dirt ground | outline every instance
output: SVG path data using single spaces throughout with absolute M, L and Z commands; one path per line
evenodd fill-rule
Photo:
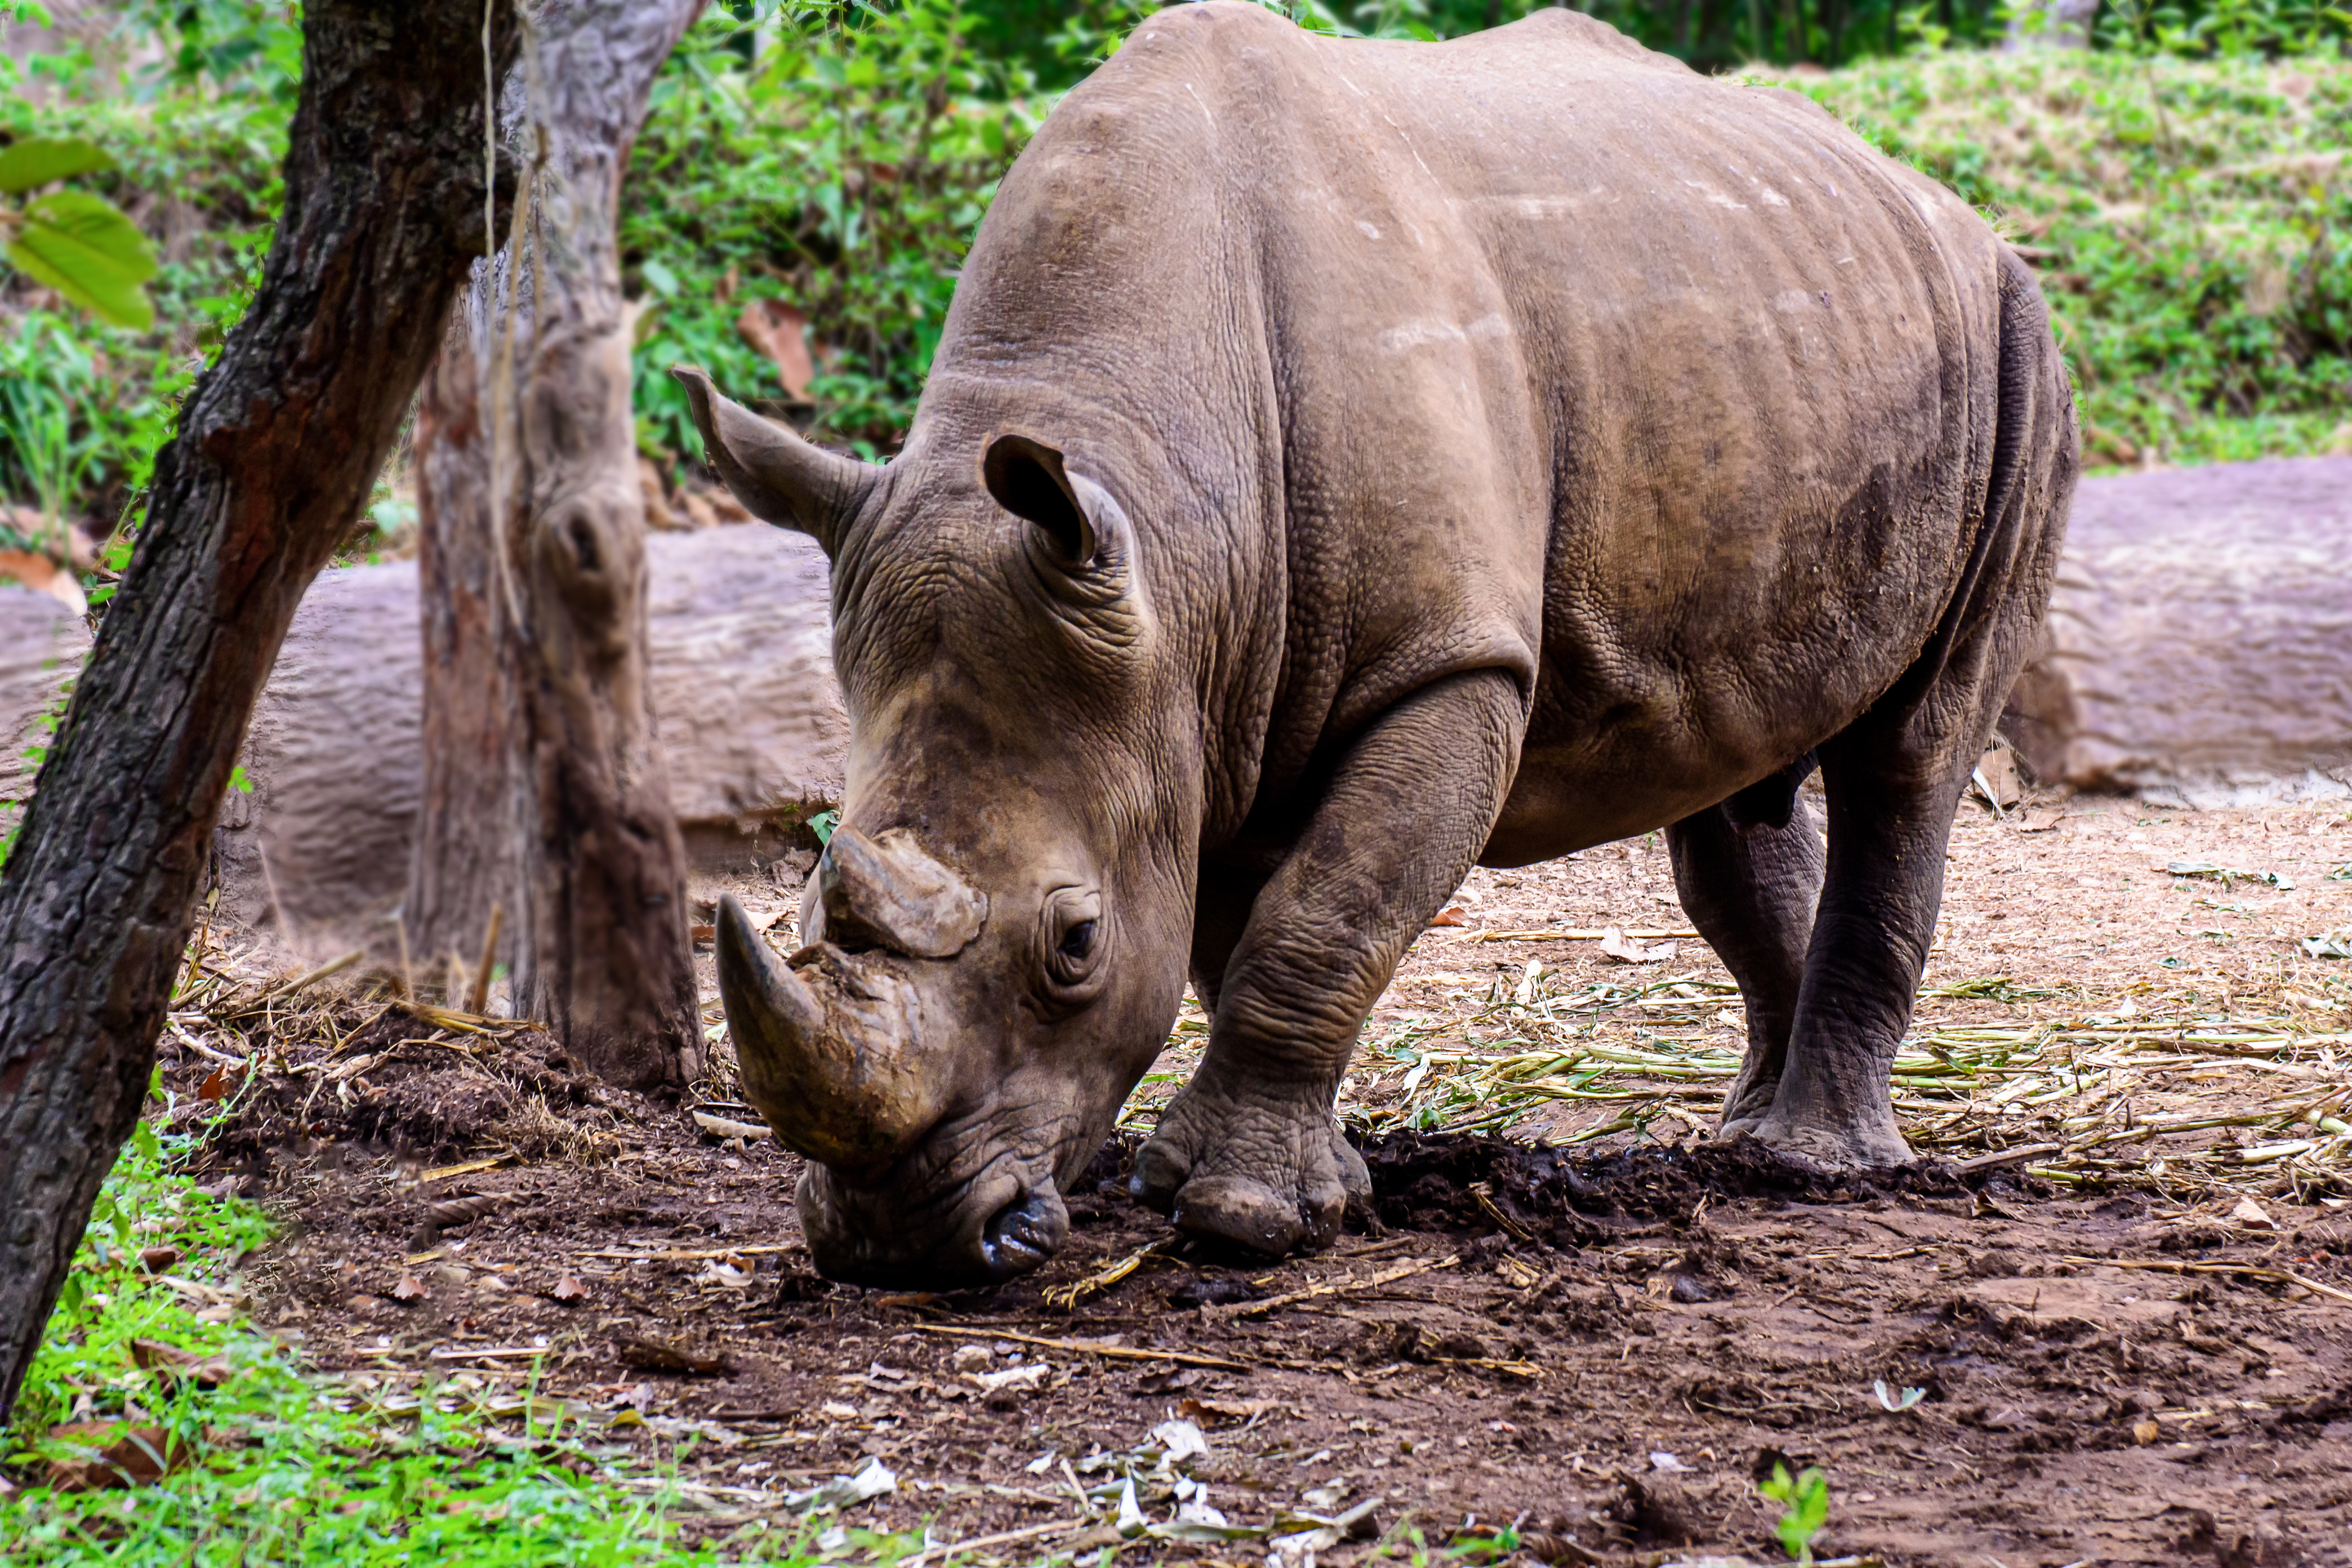
M 790 1201 L 797 1159 L 726 1126 L 749 1118 L 723 1069 L 691 1105 L 660 1106 L 593 1085 L 531 1032 L 390 1006 L 361 986 L 321 1005 L 194 996 L 165 1037 L 165 1079 L 192 1119 L 252 1076 L 212 1143 L 217 1178 L 254 1193 L 291 1223 L 244 1277 L 259 1321 L 302 1340 L 334 1394 L 399 1409 L 418 1398 L 556 1401 L 613 1442 L 677 1457 L 677 1505 L 708 1538 L 814 1522 L 929 1531 L 979 1562 L 1031 1563 L 1116 1542 L 1124 1504 L 1136 1559 L 1348 1563 L 1406 1530 L 1458 1544 L 1516 1524 L 1527 1552 L 1556 1563 L 1784 1560 L 1754 1480 L 1779 1461 L 1827 1472 L 1829 1522 L 1812 1550 L 1891 1564 L 2352 1563 L 2352 1180 L 2344 1060 L 2352 1045 L 2352 960 L 2311 955 L 2303 939 L 2351 925 L 2352 819 L 2341 803 L 2194 814 L 2114 799 L 1964 809 L 1913 1044 L 1898 1065 L 1898 1111 L 1927 1163 L 1896 1176 L 1824 1186 L 1741 1144 L 1702 1142 L 1742 1037 L 1736 994 L 1706 949 L 1685 927 L 1655 837 L 1517 872 L 1476 872 L 1372 1016 L 1341 1101 L 1373 1167 L 1378 1196 L 1332 1253 L 1270 1264 L 1183 1245 L 1124 1196 L 1118 1166 L 1199 1049 L 1194 1010 L 1072 1202 L 1070 1244 L 1041 1273 L 986 1294 L 884 1294 L 830 1285 L 810 1273 Z M 789 947 L 794 871 L 737 884 Z M 1635 934 L 1610 942 L 1516 934 L 1613 927 Z M 853 1502 L 845 1476 L 896 1489 Z

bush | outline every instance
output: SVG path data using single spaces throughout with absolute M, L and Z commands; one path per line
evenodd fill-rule
M 115 201 L 159 248 L 163 268 L 150 286 L 157 325 L 143 331 L 101 326 L 19 274 L 0 271 L 0 495 L 49 515 L 79 517 L 101 533 L 128 510 L 143 487 L 179 400 L 250 298 L 278 208 L 299 41 L 282 7 L 215 4 L 186 6 L 188 29 L 172 33 L 179 47 L 165 64 L 127 83 L 82 43 L 18 66 L 0 56 L 0 136 L 88 137 L 116 158 L 117 169 L 76 182 Z M 0 515 L 0 549 L 47 542 L 31 539 Z M 132 6 L 122 23 L 125 47 L 153 29 Z M 25 92 L 19 68 L 40 90 Z
M 700 362 L 732 390 L 765 393 L 774 412 L 784 410 L 779 370 L 748 344 L 735 324 L 746 303 L 778 299 L 805 313 L 814 325 L 815 431 L 873 454 L 894 446 L 912 418 L 963 255 L 1001 177 L 1043 114 L 1022 68 L 982 57 L 971 44 L 971 16 L 955 0 L 908 0 L 883 13 L 841 0 L 787 12 L 766 36 L 749 35 L 719 12 L 696 26 L 662 74 L 625 184 L 621 238 L 625 279 L 647 300 L 634 390 L 643 445 L 664 455 L 699 451 L 682 392 L 665 373 L 673 362 Z M 761 47 L 748 63 L 739 47 L 755 37 Z
M 2249 59 L 2189 60 L 2106 52 L 2030 50 L 2006 54 L 1952 53 L 1865 64 L 1829 77 L 1792 81 L 1894 155 L 1908 160 L 1994 216 L 2037 268 L 2077 385 L 2086 458 L 2092 465 L 2204 461 L 2313 451 L 2352 441 L 2352 184 L 2342 172 L 2343 149 L 2352 142 L 2352 63 L 2324 57 L 2273 65 Z
M 2198 460 L 2315 451 L 2341 441 L 2352 297 L 2344 243 L 2352 195 L 2338 161 L 2352 121 L 2352 72 L 2340 53 L 2347 13 L 2332 0 L 2131 0 L 2101 18 L 2107 50 L 1988 53 L 1937 49 L 1797 78 L 1793 84 L 2001 219 L 2042 272 L 2080 389 L 2094 463 Z M 663 71 L 625 181 L 622 240 L 625 286 L 642 305 L 635 390 L 642 449 L 673 469 L 698 449 L 667 365 L 700 361 L 729 387 L 836 442 L 887 455 L 911 419 L 965 249 L 1003 173 L 1055 100 L 1150 8 L 1141 0 L 743 0 L 706 16 Z M 87 135 L 122 164 L 89 183 L 134 216 L 163 254 L 154 331 L 108 330 L 67 311 L 20 277 L 0 285 L 0 499 L 78 516 L 98 531 L 131 510 L 180 398 L 251 294 L 273 220 L 299 49 L 284 0 L 132 0 L 120 26 L 166 45 L 164 64 L 127 81 L 81 45 L 30 65 L 41 92 L 0 91 L 0 135 Z M 1522 14 L 1528 0 L 1302 0 L 1295 10 L 1318 28 L 1434 35 Z M 1822 54 L 1822 8 L 1694 0 L 1691 53 L 1702 57 L 1766 16 L 1781 54 Z M 802 405 L 736 325 L 748 306 L 773 302 L 804 314 L 817 373 Z M 1906 10 L 1913 40 L 1986 33 L 1999 8 L 1964 0 Z M 1653 44 L 1679 47 L 1669 7 L 1593 2 Z M 1837 49 L 1885 47 L 1855 8 Z M 15 534 L 0 513 L 0 548 L 42 542 Z M 0 57 L 0 89 L 16 88 L 16 66 Z

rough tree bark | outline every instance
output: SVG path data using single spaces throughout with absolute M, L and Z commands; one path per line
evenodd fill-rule
M 108 613 L 0 886 L 0 1421 L 13 1405 L 102 1180 L 136 1123 L 223 793 L 254 700 L 302 592 L 356 519 L 429 357 L 468 258 L 484 249 L 482 0 L 308 0 L 300 103 L 289 134 L 285 206 L 253 305 L 185 405 L 176 437 L 159 458 L 144 530 L 123 586 Z M 513 12 L 502 2 L 492 13 L 495 69 L 512 58 Z
M 487 307 L 486 291 L 478 286 L 462 295 L 420 395 L 413 439 L 419 506 L 418 583 L 423 647 L 423 784 L 408 888 L 400 910 L 412 952 L 434 960 L 451 954 L 477 963 L 492 908 L 516 908 L 516 830 L 508 754 L 508 716 L 514 699 L 511 674 L 500 658 L 496 578 L 489 537 L 491 456 L 474 321 Z M 512 962 L 510 924 L 496 958 Z
M 544 1022 L 575 1058 L 610 1080 L 640 1089 L 684 1086 L 700 1071 L 702 1051 L 686 913 L 685 856 L 647 700 L 645 524 L 629 402 L 630 313 L 621 293 L 614 224 L 621 176 L 656 73 L 701 0 L 565 0 L 538 20 L 519 79 L 516 150 L 539 170 L 519 228 L 523 254 L 503 261 L 517 303 L 495 299 L 502 279 L 480 266 L 420 410 L 422 580 L 426 599 L 425 809 L 407 906 L 411 939 L 426 952 L 470 952 L 494 902 L 509 911 L 516 1010 Z

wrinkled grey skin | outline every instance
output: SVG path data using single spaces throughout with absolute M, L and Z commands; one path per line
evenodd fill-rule
M 730 910 L 720 930 L 721 981 L 748 1093 L 811 1165 L 799 1201 L 819 1268 L 850 1280 L 949 1285 L 1006 1278 L 1050 1254 L 1067 1226 L 1057 1188 L 1085 1166 L 1166 1035 L 1188 974 L 1213 1018 L 1204 1062 L 1138 1157 L 1135 1189 L 1188 1230 L 1273 1253 L 1328 1243 L 1365 1173 L 1331 1111 L 1357 1031 L 1402 952 L 1472 864 L 1520 865 L 1664 826 L 1684 903 L 1744 988 L 1751 1047 L 1722 1124 L 1832 1167 L 1904 1161 L 1887 1078 L 1934 924 L 1951 815 L 2045 604 L 2077 461 L 2071 399 L 2031 275 L 1970 210 L 1789 94 L 1704 79 L 1567 10 L 1443 46 L 1320 40 L 1250 5 L 1163 10 L 1056 111 L 1005 180 L 967 264 L 910 438 L 884 470 L 826 456 L 688 381 L 715 465 L 755 513 L 814 532 L 835 560 L 835 647 L 853 731 L 842 828 L 812 889 L 803 952 L 781 959 Z M 1796 787 L 1818 758 L 1829 800 L 1825 846 Z

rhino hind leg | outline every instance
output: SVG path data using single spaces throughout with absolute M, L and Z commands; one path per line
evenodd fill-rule
M 1680 901 L 1702 936 L 1722 959 L 1740 988 L 1747 1015 L 1748 1050 L 1721 1113 L 1723 1133 L 1753 1132 L 1771 1108 L 1783 1074 L 1823 871 L 1823 841 L 1799 788 L 1816 764 L 1811 752 L 1758 784 L 1667 827 L 1666 837 Z
M 1414 693 L 1370 727 L 1339 764 L 1305 828 L 1255 895 L 1219 979 L 1202 990 L 1214 998 L 1210 1042 L 1198 1073 L 1171 1104 L 1136 1159 L 1132 1194 L 1170 1215 L 1179 1229 L 1276 1256 L 1335 1241 L 1348 1198 L 1370 1195 L 1369 1173 L 1335 1122 L 1335 1096 L 1362 1023 L 1409 943 L 1462 880 L 1494 820 L 1509 781 L 1522 722 L 1517 683 L 1500 672 L 1476 672 L 1446 679 Z M 1195 948 L 1195 969 L 1208 968 L 1218 943 Z
M 1885 1165 L 1910 1158 L 1890 1105 L 1891 1062 L 1907 1026 L 1939 912 L 1948 839 L 1963 788 L 2040 626 L 2053 580 L 2077 463 L 2072 400 L 2038 291 L 2023 264 L 2004 251 L 2002 330 L 1985 515 L 1942 621 L 1918 660 L 1871 710 L 1820 750 L 1828 803 L 1826 866 L 1783 1070 L 1769 1107 L 1753 1127 L 1755 1135 L 1791 1154 L 1828 1166 Z

